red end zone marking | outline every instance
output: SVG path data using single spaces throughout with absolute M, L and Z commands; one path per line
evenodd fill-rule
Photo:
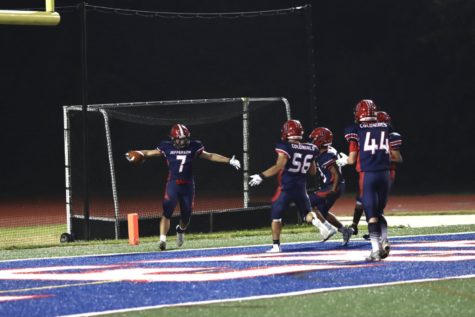
M 24 295 L 14 296 L 10 296 L 6 295 L 8 296 L 0 296 L 0 302 L 14 301 L 25 300 L 36 299 L 43 298 L 52 297 L 52 295 Z

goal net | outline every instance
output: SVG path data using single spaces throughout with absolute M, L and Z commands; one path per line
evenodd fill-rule
M 183 123 L 191 130 L 191 138 L 202 141 L 206 151 L 217 153 L 230 157 L 234 155 L 241 161 L 242 169 L 237 171 L 230 166 L 198 159 L 194 162 L 195 194 L 193 214 L 208 213 L 220 213 L 240 210 L 252 212 L 259 209 L 268 208 L 276 186 L 276 181 L 269 181 L 256 188 L 248 188 L 249 174 L 258 173 L 275 162 L 274 146 L 279 140 L 282 123 L 290 118 L 290 105 L 284 97 L 265 98 L 231 98 L 163 101 L 88 105 L 87 110 L 87 149 L 83 141 L 84 126 L 82 106 L 64 106 L 64 126 L 66 201 L 68 232 L 80 235 L 75 225 L 85 219 L 84 211 L 86 204 L 93 227 L 108 224 L 113 226 L 113 235 L 116 239 L 126 234 L 120 224 L 125 221 L 128 213 L 138 213 L 140 219 L 158 219 L 162 214 L 162 203 L 168 171 L 165 158 L 149 159 L 139 166 L 128 163 L 124 156 L 127 151 L 134 149 L 155 149 L 161 141 L 169 139 L 170 127 L 176 123 Z M 87 151 L 88 181 L 84 186 L 84 151 Z M 174 216 L 180 214 L 178 204 Z

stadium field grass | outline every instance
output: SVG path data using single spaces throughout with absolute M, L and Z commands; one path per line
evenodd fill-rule
M 113 240 L 103 240 L 81 241 L 59 244 L 59 234 L 55 235 L 55 242 L 44 242 L 42 235 L 46 230 L 27 231 L 23 228 L 18 228 L 17 235 L 23 235 L 23 240 L 27 243 L 1 248 L 0 260 L 73 256 L 122 253 L 145 252 L 153 252 L 158 251 L 158 237 L 150 237 L 140 238 L 140 245 L 130 246 L 127 239 Z M 186 234 L 186 240 L 183 249 L 209 248 L 235 246 L 260 245 L 271 244 L 271 231 L 269 227 L 250 230 L 228 231 L 209 233 L 194 233 Z M 475 232 L 475 223 L 474 224 L 460 225 L 414 228 L 410 227 L 389 227 L 389 236 L 395 236 L 465 232 Z M 307 225 L 284 225 L 281 238 L 283 244 L 292 242 L 315 241 L 317 235 L 314 227 Z M 353 235 L 352 239 L 360 239 L 367 231 L 367 225 L 360 225 L 358 237 Z M 169 242 L 168 250 L 174 250 L 174 236 L 168 235 Z M 59 225 L 52 231 L 64 232 L 64 226 Z M 337 234 L 331 240 L 338 240 L 342 237 Z M 49 231 L 44 239 L 51 240 Z M 9 235 L 16 235 L 12 231 Z
M 110 314 L 106 316 L 179 316 L 208 317 L 261 316 L 265 317 L 288 316 L 349 316 L 353 317 L 373 315 L 378 316 L 409 316 L 428 317 L 456 315 L 458 317 L 475 316 L 475 278 L 469 279 L 455 279 L 342 290 L 313 294 L 241 301 L 223 302 L 219 303 L 171 307 Z M 58 245 L 52 247 L 47 244 L 40 246 L 36 244 L 27 247 L 4 249 L 0 254 L 0 260 L 6 260 L 30 258 L 40 258 L 88 255 L 158 251 L 158 237 L 141 238 L 140 246 L 129 246 L 127 240 L 77 242 Z M 260 229 L 211 233 L 187 234 L 184 249 L 207 248 L 266 244 L 270 243 L 270 227 Z M 390 227 L 390 235 L 395 236 L 468 232 L 475 232 L 475 224 L 465 225 L 416 228 L 400 227 Z M 282 242 L 315 241 L 316 232 L 311 226 L 302 225 L 291 225 L 283 227 Z M 360 226 L 360 236 L 355 238 L 359 239 L 366 231 L 366 226 Z M 170 236 L 170 250 L 174 248 L 174 237 Z M 338 235 L 334 239 L 341 239 Z

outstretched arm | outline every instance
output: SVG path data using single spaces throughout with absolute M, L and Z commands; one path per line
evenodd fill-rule
M 230 162 L 230 158 L 226 157 L 216 153 L 212 153 L 204 151 L 203 150 L 199 157 L 210 161 L 221 163 L 228 163 Z
M 157 149 L 153 149 L 155 150 L 132 150 L 125 153 L 125 157 L 129 162 L 134 163 L 143 163 L 146 158 L 163 156 L 162 152 Z
M 284 154 L 280 153 L 278 153 L 278 156 L 275 164 L 267 169 L 263 172 L 261 174 L 266 178 L 271 177 L 279 173 L 285 166 L 288 160 L 286 156 Z
M 267 169 L 263 172 L 259 174 L 255 174 L 250 176 L 251 180 L 249 181 L 249 185 L 252 186 L 256 186 L 260 184 L 263 180 L 265 178 L 267 178 L 275 175 L 281 171 L 285 166 L 288 160 L 286 156 L 282 153 L 278 153 L 278 156 L 275 164 Z
M 199 157 L 205 159 L 215 162 L 222 163 L 227 163 L 231 165 L 237 169 L 238 170 L 241 166 L 239 160 L 235 159 L 235 155 L 231 158 L 226 157 L 216 153 L 211 153 L 204 151 L 203 150 L 199 156 Z
M 162 152 L 160 150 L 154 149 L 152 150 L 140 150 L 140 152 L 142 152 L 145 158 L 158 157 L 163 156 Z

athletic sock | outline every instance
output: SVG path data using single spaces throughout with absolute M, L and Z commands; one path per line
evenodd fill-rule
M 161 234 L 160 237 L 160 241 L 162 241 L 166 242 L 166 235 Z
M 358 225 L 360 220 L 363 213 L 363 208 L 359 206 L 356 206 L 354 210 L 353 221 L 352 221 L 355 226 L 357 226 Z
M 372 247 L 372 251 L 374 252 L 379 251 L 382 249 L 380 240 L 381 236 L 381 227 L 379 223 L 368 223 L 368 228 L 370 236 L 370 240 Z
M 333 226 L 327 221 L 326 221 L 322 224 L 327 228 L 325 229 L 332 230 L 333 228 Z
M 325 227 L 323 224 L 318 218 L 314 217 L 312 220 L 312 224 L 316 227 L 321 230 L 326 228 Z
M 388 238 L 388 225 L 386 220 L 384 216 L 385 215 L 383 215 L 379 217 L 379 221 L 381 228 L 381 240 L 389 239 Z

